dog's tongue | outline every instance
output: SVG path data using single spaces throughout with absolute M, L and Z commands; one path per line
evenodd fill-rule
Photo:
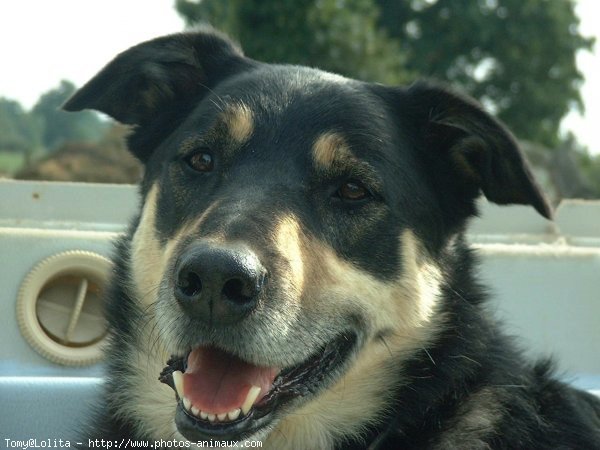
M 183 377 L 183 388 L 184 394 L 194 406 L 202 411 L 217 414 L 228 412 L 241 407 L 253 385 L 261 388 L 260 393 L 253 403 L 257 403 L 270 389 L 279 370 L 274 367 L 261 367 L 247 363 L 232 355 L 217 349 L 207 347 L 194 349 L 189 355 L 187 367 Z

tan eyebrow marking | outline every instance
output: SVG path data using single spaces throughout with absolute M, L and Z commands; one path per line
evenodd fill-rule
M 250 108 L 243 103 L 235 103 L 227 106 L 221 116 L 224 123 L 228 131 L 230 137 L 236 144 L 240 145 L 246 142 L 252 134 L 254 130 L 254 117 Z
M 315 140 L 312 151 L 314 163 L 317 167 L 325 170 L 330 169 L 336 164 L 340 163 L 344 166 L 344 163 L 349 163 L 355 159 L 344 137 L 337 132 L 330 131 L 322 134 Z
M 254 115 L 251 109 L 244 102 L 238 101 L 222 106 L 218 105 L 220 109 L 213 121 L 206 129 L 195 135 L 191 135 L 183 140 L 180 146 L 180 151 L 182 155 L 188 154 L 199 148 L 210 148 L 216 151 L 218 150 L 221 155 L 227 158 L 234 157 L 236 153 L 250 138 L 254 131 Z

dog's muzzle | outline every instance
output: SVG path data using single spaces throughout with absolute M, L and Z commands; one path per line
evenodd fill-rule
M 175 267 L 175 297 L 185 312 L 193 318 L 213 326 L 230 325 L 239 322 L 255 308 L 266 279 L 266 271 L 255 253 L 243 245 L 231 246 L 217 246 L 213 244 L 197 243 L 187 248 L 182 254 Z
M 269 278 L 257 255 L 245 245 L 197 241 L 185 248 L 176 261 L 172 274 L 174 295 L 183 312 L 211 337 L 173 355 L 160 375 L 159 380 L 174 388 L 177 404 L 174 424 L 182 435 L 192 441 L 206 439 L 225 439 L 238 440 L 248 438 L 275 421 L 295 404 L 300 404 L 323 389 L 344 370 L 359 342 L 359 336 L 352 327 L 343 329 L 309 351 L 305 358 L 292 365 L 258 362 L 254 353 L 240 352 L 239 347 L 213 337 L 226 336 L 254 312 L 258 314 L 258 306 L 266 302 L 275 284 L 267 286 Z M 307 345 L 300 341 L 297 345 Z

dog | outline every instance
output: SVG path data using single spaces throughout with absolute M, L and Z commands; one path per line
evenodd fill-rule
M 511 133 L 469 98 L 432 82 L 419 82 L 403 88 L 364 82 L 303 66 L 267 64 L 245 57 L 236 43 L 217 31 L 204 29 L 154 39 L 122 52 L 66 102 L 65 110 L 95 109 L 133 127 L 127 147 L 144 165 L 140 211 L 116 246 L 113 276 L 106 293 L 110 343 L 106 352 L 107 379 L 101 403 L 86 432 L 91 438 L 153 442 L 153 447 L 185 446 L 260 442 L 267 449 L 600 449 L 600 401 L 555 379 L 550 361 L 528 362 L 485 307 L 487 294 L 474 275 L 477 259 L 463 235 L 470 218 L 477 214 L 476 200 L 481 193 L 492 203 L 529 205 L 548 220 L 553 215 Z

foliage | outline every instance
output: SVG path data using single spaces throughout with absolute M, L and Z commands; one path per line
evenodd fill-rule
M 576 163 L 582 178 L 587 186 L 590 193 L 586 198 L 600 198 L 600 154 L 593 155 L 588 152 L 587 149 L 578 144 L 573 136 L 569 135 L 564 144 L 569 147 L 572 153 L 576 159 Z
M 53 89 L 42 95 L 32 110 L 31 114 L 44 124 L 41 139 L 45 149 L 54 150 L 65 142 L 82 140 L 97 141 L 104 133 L 105 127 L 96 114 L 89 111 L 85 111 L 78 114 L 69 113 L 61 110 L 61 105 L 74 93 L 76 89 L 72 82 L 63 80 L 57 88 Z
M 25 162 L 25 155 L 22 153 L 11 151 L 0 151 L 0 179 L 4 176 L 12 174 L 23 166 Z
M 409 78 L 398 42 L 388 38 L 386 32 L 377 24 L 379 12 L 372 0 L 283 0 L 279 1 L 247 0 L 207 0 L 200 2 L 177 0 L 176 7 L 190 25 L 200 22 L 209 23 L 225 31 L 244 44 L 244 51 L 248 56 L 268 62 L 298 64 L 315 67 L 368 81 L 376 81 L 394 84 L 406 82 Z
M 26 153 L 31 151 L 40 145 L 39 139 L 42 126 L 38 120 L 23 110 L 22 106 L 16 101 L 4 98 L 0 98 L 0 150 L 18 153 Z
M 582 172 L 585 177 L 589 182 L 593 190 L 594 194 L 594 198 L 600 198 L 600 155 L 591 155 L 586 151 L 580 152 L 580 164 L 579 166 Z
M 438 77 L 459 85 L 494 110 L 497 116 L 508 124 L 517 136 L 553 147 L 558 144 L 558 131 L 561 120 L 571 107 L 584 108 L 579 92 L 583 78 L 576 66 L 575 56 L 578 50 L 593 48 L 593 39 L 582 37 L 578 31 L 579 20 L 574 11 L 574 0 L 468 0 L 438 1 L 414 0 L 405 2 L 385 0 L 376 0 L 381 8 L 380 22 L 391 36 L 398 38 L 406 57 L 408 69 L 424 76 Z
M 208 22 L 240 39 L 249 57 L 271 62 L 284 62 L 310 65 L 371 81 L 399 83 L 418 76 L 433 77 L 459 85 L 494 111 L 519 137 L 554 147 L 558 142 L 558 129 L 561 119 L 573 105 L 583 108 L 579 92 L 582 76 L 574 64 L 577 50 L 591 48 L 593 41 L 582 37 L 577 30 L 578 20 L 574 12 L 574 0 L 412 0 L 408 1 L 380 0 L 206 0 L 200 1 L 176 0 L 176 7 L 190 25 L 200 22 Z
M 98 141 L 105 132 L 107 125 L 94 113 L 88 111 L 77 114 L 66 113 L 60 109 L 65 100 L 75 91 L 75 86 L 67 81 L 62 81 L 58 88 L 52 89 L 42 95 L 31 111 L 27 111 L 16 101 L 0 97 L 0 173 L 12 173 L 23 165 L 29 165 L 34 158 L 47 152 L 52 151 L 69 141 Z

